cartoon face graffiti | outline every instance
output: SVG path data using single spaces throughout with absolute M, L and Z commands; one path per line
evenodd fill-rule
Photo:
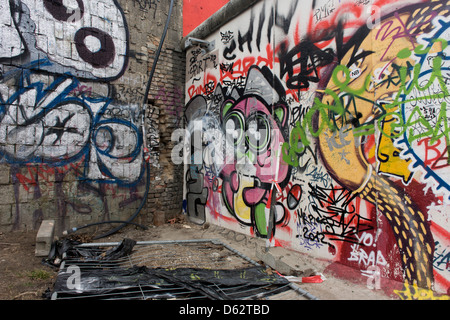
M 277 154 L 280 150 L 279 145 L 285 141 L 284 133 L 287 124 L 288 114 L 288 107 L 281 103 L 273 103 L 272 88 L 258 68 L 250 69 L 247 86 L 242 97 L 236 101 L 228 100 L 224 102 L 221 113 L 223 130 L 226 134 L 227 143 L 234 147 L 234 160 L 226 159 L 226 163 L 221 172 L 223 198 L 228 209 L 242 224 L 252 226 L 256 234 L 263 237 L 267 235 L 266 219 L 264 211 L 268 200 L 269 193 L 276 175 L 276 168 Z M 288 182 L 290 170 L 288 165 L 280 163 L 278 173 L 278 182 L 281 186 Z M 284 211 L 277 215 L 276 221 L 281 221 L 284 216 Z M 257 93 L 256 84 L 261 85 L 257 87 L 262 91 Z
M 0 50 L 0 59 L 10 59 L 12 65 L 7 65 L 0 81 L 0 156 L 9 163 L 47 163 L 58 166 L 83 159 L 85 163 L 83 178 L 108 183 L 135 184 L 139 182 L 143 171 L 141 154 L 142 136 L 138 126 L 140 119 L 138 105 L 122 105 L 110 98 L 111 85 L 109 81 L 119 78 L 126 69 L 128 58 L 128 31 L 125 17 L 117 1 L 109 0 L 90 2 L 83 0 L 48 0 L 38 1 L 24 0 L 20 1 L 0 1 L 1 40 L 5 37 Z M 89 88 L 89 92 L 82 92 L 79 88 Z
M 31 61 L 41 60 L 45 57 L 52 61 L 52 64 L 35 65 L 34 68 L 60 74 L 68 72 L 80 78 L 96 80 L 101 79 L 115 79 L 122 75 L 126 67 L 128 58 L 128 32 L 125 18 L 121 9 L 117 2 L 113 0 L 103 0 L 99 2 L 90 2 L 82 0 L 47 0 L 41 1 L 27 0 L 13 2 L 0 1 L 0 18 L 3 23 L 1 27 L 2 37 L 8 37 L 3 43 L 7 43 L 7 48 L 0 50 L 1 58 L 10 58 L 18 56 L 26 51 Z

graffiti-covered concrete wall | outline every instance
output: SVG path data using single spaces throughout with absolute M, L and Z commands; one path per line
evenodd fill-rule
M 188 43 L 186 77 L 186 118 L 188 137 L 185 150 L 185 212 L 194 222 L 214 224 L 266 239 L 274 246 L 282 246 L 327 260 L 337 273 L 342 264 L 356 270 L 350 277 L 395 293 L 402 298 L 418 297 L 431 289 L 438 293 L 448 293 L 450 285 L 450 217 L 449 106 L 449 5 L 448 1 L 332 0 L 267 0 L 257 1 L 239 15 L 226 22 L 224 10 L 217 15 L 188 36 L 208 41 Z M 399 288 L 386 288 L 387 278 L 402 284 Z
M 179 46 L 179 40 L 182 35 L 181 2 L 175 1 L 170 25 L 150 91 L 149 100 L 144 98 L 147 82 L 168 14 L 170 1 L 103 0 L 93 1 L 1 0 L 0 5 L 0 145 L 0 194 L 2 198 L 0 206 L 0 224 L 2 230 L 35 230 L 43 219 L 56 219 L 59 231 L 89 223 L 110 220 L 126 220 L 147 200 L 154 203 L 154 194 L 171 187 L 169 178 L 177 180 L 173 167 L 165 165 L 166 152 L 160 148 L 170 142 L 170 138 L 159 133 L 179 124 L 177 109 L 183 106 L 183 82 L 178 75 L 184 74 L 184 58 Z M 144 138 L 149 146 L 151 177 L 147 176 L 148 168 L 144 159 Z M 151 214 L 145 202 L 143 215 Z M 150 196 L 146 197 L 147 188 L 151 183 Z M 147 106 L 144 122 L 143 105 Z

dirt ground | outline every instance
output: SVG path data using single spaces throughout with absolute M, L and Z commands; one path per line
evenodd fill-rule
M 41 299 L 42 294 L 47 288 L 51 287 L 56 276 L 56 272 L 49 268 L 41 264 L 42 258 L 35 257 L 35 248 L 36 232 L 16 232 L 12 233 L 0 233 L 0 299 L 5 300 L 30 300 Z
M 57 271 L 42 263 L 42 258 L 35 256 L 35 244 L 36 232 L 16 232 L 12 233 L 0 233 L 0 300 L 41 300 L 45 291 L 52 288 L 57 275 Z M 96 241 L 99 242 L 119 242 L 125 238 L 129 238 L 138 241 L 169 240 L 209 239 L 217 239 L 257 262 L 261 262 L 256 255 L 257 250 L 264 247 L 264 240 L 252 238 L 217 226 L 200 226 L 187 222 L 183 217 L 175 220 L 158 227 L 150 226 L 148 230 L 144 230 L 131 226 L 122 229 L 118 232 L 108 237 Z M 329 267 L 329 263 L 317 260 L 293 251 L 281 249 L 281 256 L 285 262 L 304 272 L 303 276 L 314 274 L 319 274 L 323 277 L 324 281 L 320 283 L 296 283 L 300 289 L 321 300 L 392 300 L 399 298 L 391 294 L 392 290 L 371 290 L 363 283 L 342 279 L 333 269 Z M 293 291 L 281 294 L 275 299 L 286 300 L 305 300 L 305 297 Z M 90 242 L 90 237 L 99 229 L 89 230 L 90 234 L 82 234 L 84 242 Z M 348 271 L 358 273 L 357 269 Z

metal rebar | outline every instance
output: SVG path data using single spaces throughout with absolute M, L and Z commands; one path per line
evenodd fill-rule
M 150 253 L 140 253 L 136 259 L 132 259 L 131 255 L 111 261 L 94 261 L 85 262 L 74 259 L 69 259 L 63 260 L 60 270 L 66 265 L 79 263 L 82 269 L 94 268 L 98 267 L 105 268 L 122 268 L 124 263 L 132 266 L 140 263 L 152 261 L 152 254 Z M 188 240 L 168 240 L 146 241 L 137 241 L 135 245 L 139 246 L 179 244 L 193 244 L 210 243 L 221 246 L 253 265 L 258 267 L 262 267 L 259 263 L 218 239 L 190 239 Z M 139 285 L 135 288 L 139 288 L 138 296 L 126 296 L 134 293 L 134 291 L 112 292 L 108 294 L 79 296 L 78 298 L 102 297 L 107 298 L 118 299 L 122 296 L 131 299 L 137 299 L 140 297 L 144 299 L 152 297 L 152 295 L 146 296 L 145 293 L 172 290 L 171 293 L 156 294 L 160 297 L 170 295 L 180 295 L 181 293 L 172 293 L 173 290 L 177 290 L 176 286 L 168 284 L 169 287 L 175 286 L 171 288 L 159 288 L 150 290 L 144 289 Z M 300 295 L 311 300 L 320 300 L 310 293 L 290 281 L 286 286 L 276 288 L 263 293 L 251 294 L 242 299 L 249 299 L 252 297 L 258 297 L 271 295 L 288 287 Z M 74 246 L 81 248 L 94 248 L 98 247 L 119 246 L 120 242 L 101 242 L 97 243 L 85 243 Z M 54 292 L 51 299 L 67 299 L 75 297 L 60 297 L 64 292 Z M 171 255 L 166 252 L 164 256 L 160 254 L 154 254 L 153 256 L 160 259 L 174 257 L 174 254 Z M 222 290 L 227 291 L 232 291 L 238 288 L 252 287 L 245 285 L 240 285 Z M 239 295 L 245 292 L 249 293 L 259 288 L 250 288 L 243 291 L 239 291 Z M 132 289 L 133 287 L 122 288 L 118 287 L 115 289 Z M 190 294 L 195 293 L 190 291 L 182 293 Z M 192 298 L 203 298 L 201 297 L 189 297 Z M 196 266 L 198 267 L 198 263 L 196 260 Z M 173 261 L 170 266 L 173 267 Z M 178 290 L 183 289 L 178 287 Z
M 249 257 L 240 252 L 228 245 L 224 243 L 219 240 L 213 240 L 216 241 L 212 243 L 223 245 L 221 246 L 223 246 L 230 251 L 236 254 L 245 260 L 256 266 L 261 266 L 260 264 L 253 260 Z
M 195 243 L 199 243 L 210 242 L 216 244 L 223 244 L 220 240 L 216 239 L 190 239 L 188 240 L 167 240 L 145 241 L 137 241 L 135 245 L 145 245 L 168 244 L 174 244 Z M 75 247 L 97 247 L 116 246 L 120 245 L 120 242 L 100 242 L 98 243 L 95 242 L 91 243 L 84 243 L 76 245 Z
M 290 282 L 289 286 L 295 291 L 301 295 L 311 300 L 318 300 L 320 299 L 316 297 L 310 293 L 296 285 L 295 283 Z

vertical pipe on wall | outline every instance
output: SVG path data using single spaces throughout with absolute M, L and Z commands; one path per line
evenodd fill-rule
M 100 239 L 115 233 L 127 225 L 132 221 L 138 216 L 147 200 L 150 186 L 150 168 L 149 161 L 146 161 L 146 153 L 149 152 L 147 145 L 147 140 L 146 136 L 145 123 L 146 109 L 148 96 L 151 85 L 156 67 L 162 48 L 168 29 L 173 8 L 174 0 L 171 0 L 168 15 L 162 36 L 157 51 L 156 55 L 154 59 L 152 68 L 149 75 L 149 80 L 148 78 L 146 89 L 142 103 L 143 115 L 143 134 L 144 150 L 143 154 L 146 167 L 147 174 L 146 181 L 146 188 L 144 198 L 141 203 L 138 209 L 125 223 L 102 235 L 94 238 L 95 239 Z
M 101 235 L 95 237 L 94 239 L 100 239 L 106 237 L 115 233 L 124 227 L 130 224 L 135 224 L 131 222 L 139 215 L 147 200 L 150 187 L 150 168 L 149 161 L 146 160 L 146 156 L 149 151 L 147 145 L 145 125 L 145 121 L 147 101 L 149 92 L 156 67 L 162 48 L 168 29 L 173 8 L 174 4 L 174 0 L 171 0 L 169 10 L 164 29 L 159 45 L 159 46 L 154 59 L 152 68 L 150 72 L 148 81 L 147 82 L 146 89 L 142 103 L 143 117 L 143 123 L 142 127 L 143 131 L 143 144 L 144 150 L 143 154 L 146 171 L 146 188 L 144 197 L 139 207 L 136 211 L 128 220 L 124 221 L 107 221 L 91 224 L 86 225 L 82 227 L 78 227 L 67 230 L 62 233 L 66 234 L 74 232 L 80 229 L 89 227 L 94 225 L 112 223 L 120 223 L 122 224 L 113 229 Z

